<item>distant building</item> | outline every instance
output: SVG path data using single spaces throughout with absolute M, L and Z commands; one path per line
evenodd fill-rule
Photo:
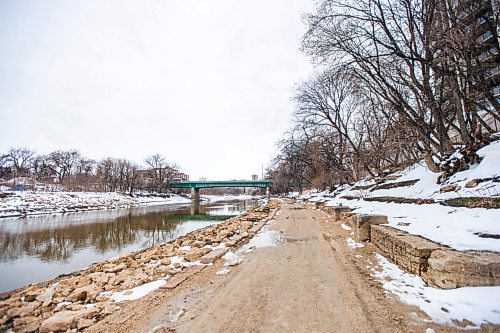
M 478 43 L 476 47 L 474 56 L 477 63 L 472 65 L 486 68 L 482 82 L 487 87 L 481 97 L 481 106 L 477 106 L 478 115 L 483 118 L 487 125 L 491 127 L 497 131 L 500 130 L 500 124 L 491 114 L 485 111 L 488 110 L 498 113 L 500 102 L 500 56 L 499 27 L 496 21 L 495 17 L 500 9 L 499 2 L 491 0 L 463 0 L 459 1 L 455 0 L 454 4 L 458 10 L 460 19 L 467 25 L 468 31 L 473 31 Z
M 155 168 L 157 169 L 152 169 L 138 170 L 137 172 L 140 178 L 146 183 L 154 181 L 154 171 L 158 175 L 162 172 L 164 172 L 165 182 L 174 181 L 189 181 L 189 175 L 179 171 L 179 170 L 173 168 L 169 168 L 163 169 Z
M 447 15 L 439 15 L 435 22 L 434 29 L 448 30 L 450 23 L 450 15 L 455 14 L 459 24 L 453 29 L 461 29 L 471 37 L 477 44 L 466 53 L 469 58 L 458 59 L 461 71 L 470 72 L 471 77 L 478 76 L 477 82 L 480 82 L 480 91 L 475 102 L 475 106 L 470 106 L 476 110 L 483 123 L 495 131 L 500 131 L 500 124 L 494 114 L 498 115 L 500 104 L 500 56 L 499 27 L 496 20 L 500 7 L 498 1 L 492 0 L 453 0 L 451 10 L 446 9 L 446 2 L 436 2 L 438 10 Z M 444 92 L 452 100 L 457 92 L 456 84 L 444 83 L 450 86 Z M 456 128 L 450 128 L 449 134 L 453 141 L 461 142 L 460 134 Z M 438 80 L 438 84 L 443 83 Z
M 252 175 L 252 179 L 251 177 L 252 181 L 258 181 L 258 175 L 257 176 L 256 174 Z
M 174 169 L 172 169 L 172 178 L 169 180 L 174 181 L 189 181 L 189 175 Z

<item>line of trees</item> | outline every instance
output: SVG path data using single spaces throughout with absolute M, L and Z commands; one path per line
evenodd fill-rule
M 136 190 L 144 190 L 162 192 L 168 189 L 168 184 L 178 173 L 178 165 L 169 163 L 161 154 L 153 154 L 145 159 L 145 168 L 127 159 L 107 158 L 97 161 L 82 156 L 78 150 L 58 150 L 45 155 L 37 155 L 35 151 L 24 147 L 14 147 L 4 154 L 0 154 L 0 178 L 5 180 L 16 179 L 18 183 L 27 181 L 26 179 L 20 180 L 21 177 L 28 178 L 38 182 L 50 185 L 54 184 L 61 185 L 67 190 L 76 191 L 96 191 L 132 193 Z
M 306 17 L 308 29 L 302 40 L 302 49 L 316 66 L 316 73 L 298 85 L 295 96 L 296 110 L 293 115 L 293 127 L 279 143 L 279 152 L 269 172 L 277 191 L 300 190 L 305 182 L 320 188 L 354 182 L 365 176 L 380 176 L 423 159 L 433 172 L 444 171 L 444 163 L 459 143 L 471 162 L 476 150 L 490 141 L 500 119 L 500 102 L 498 98 L 499 76 L 500 51 L 498 33 L 500 4 L 496 0 L 323 0 L 318 2 L 316 11 Z

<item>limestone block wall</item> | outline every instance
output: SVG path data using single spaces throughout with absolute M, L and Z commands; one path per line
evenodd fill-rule
M 418 236 L 412 235 L 391 227 L 378 225 L 371 225 L 371 242 L 378 247 L 383 253 L 387 257 L 393 262 L 402 268 L 416 275 L 424 276 L 428 269 L 428 259 L 431 255 L 433 251 L 442 248 L 440 245 Z
M 446 289 L 471 286 L 489 286 L 500 285 L 500 253 L 484 251 L 457 251 L 422 237 L 405 232 L 382 224 L 387 223 L 387 217 L 382 215 L 369 215 L 355 214 L 346 206 L 327 206 L 321 208 L 326 212 L 334 216 L 335 221 L 339 218 L 345 223 L 352 224 L 355 241 L 371 241 L 380 251 L 384 256 L 401 268 L 413 274 L 418 275 L 428 284 L 437 287 Z
M 371 240 L 374 245 L 379 248 L 383 255 L 402 268 L 411 273 L 421 276 L 424 281 L 433 286 L 446 289 L 470 286 L 483 286 L 500 285 L 500 253 L 483 251 L 457 251 L 419 236 L 409 234 L 405 232 L 388 226 L 371 225 Z
M 433 251 L 428 261 L 429 267 L 425 280 L 430 284 L 446 289 L 453 288 L 471 286 L 477 286 L 500 285 L 500 253 L 481 251 L 456 251 L 447 249 Z

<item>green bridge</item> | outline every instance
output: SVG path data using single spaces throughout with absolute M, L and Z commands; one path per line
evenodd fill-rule
M 193 188 L 197 189 L 204 188 L 233 187 L 252 187 L 267 188 L 272 186 L 272 182 L 268 181 L 183 181 L 181 182 L 172 182 L 169 184 L 170 188 Z
M 191 192 L 192 198 L 195 203 L 199 203 L 200 197 L 200 188 L 209 188 L 232 187 L 241 187 L 268 188 L 272 186 L 272 182 L 268 181 L 181 181 L 179 182 L 171 182 L 169 185 L 170 188 L 191 188 Z

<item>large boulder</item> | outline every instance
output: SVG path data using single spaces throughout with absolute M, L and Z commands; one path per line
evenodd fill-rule
M 75 289 L 66 299 L 71 302 L 76 302 L 81 301 L 83 302 L 87 300 L 95 300 L 95 299 L 101 291 L 101 288 L 96 285 L 92 284 L 90 284 L 90 285 L 78 288 Z
M 6 315 L 10 318 L 23 317 L 32 316 L 36 310 L 38 305 L 33 302 L 34 303 L 29 303 L 24 305 L 20 307 L 15 307 L 8 309 Z
M 92 284 L 96 285 L 100 287 L 103 287 L 109 282 L 110 278 L 115 276 L 115 274 L 113 273 L 96 272 L 88 275 L 90 278 L 92 282 Z
M 56 287 L 56 292 L 61 295 L 65 297 L 69 295 L 77 286 L 79 282 L 79 277 L 70 277 L 72 278 L 65 279 L 59 282 L 59 283 Z
M 149 276 L 141 270 L 137 270 L 132 274 L 127 277 L 122 284 L 122 287 L 126 289 L 130 289 L 143 284 L 147 282 L 149 282 Z
M 42 306 L 47 306 L 51 304 L 53 296 L 54 296 L 55 292 L 55 287 L 48 287 L 50 288 L 46 288 L 41 294 L 36 297 L 36 300 L 41 303 L 42 303 Z
M 136 271 L 132 269 L 125 269 L 121 271 L 115 276 L 110 278 L 109 283 L 110 285 L 115 286 L 120 284 L 124 282 L 125 281 L 130 279 L 130 277 L 134 275 Z
M 98 309 L 93 308 L 76 311 L 64 311 L 58 312 L 53 315 L 47 319 L 43 321 L 39 329 L 39 333 L 50 332 L 58 332 L 65 331 L 72 328 L 76 327 L 79 320 L 83 318 L 91 318 L 97 313 Z
M 193 248 L 193 249 L 182 256 L 186 259 L 186 260 L 191 262 L 198 261 L 201 257 L 210 252 L 211 252 L 211 249 L 207 248 Z
M 126 263 L 122 263 L 117 265 L 111 264 L 109 264 L 104 267 L 104 272 L 107 273 L 117 273 L 127 268 L 127 264 Z
M 201 257 L 200 262 L 203 264 L 207 264 L 212 263 L 226 253 L 227 249 L 225 248 L 220 248 L 212 251 Z
M 19 333 L 31 332 L 35 332 L 38 328 L 40 326 L 41 320 L 39 317 L 31 316 L 27 316 L 29 317 L 25 317 L 14 319 L 13 324 L 14 332 Z

